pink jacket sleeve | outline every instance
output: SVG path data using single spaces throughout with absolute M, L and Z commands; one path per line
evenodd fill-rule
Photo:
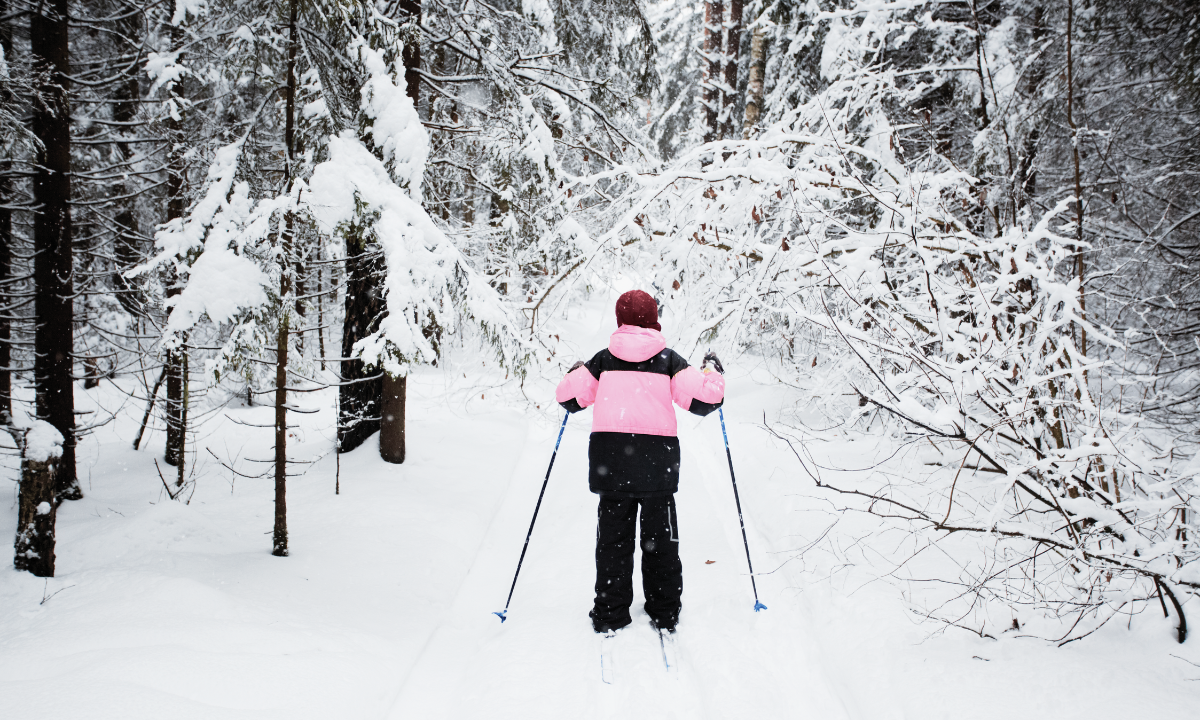
M 671 389 L 674 402 L 685 410 L 691 410 L 691 404 L 693 399 L 714 405 L 722 402 L 724 395 L 724 379 L 718 372 L 703 373 L 695 367 L 690 366 L 674 375 L 671 381 Z
M 595 402 L 598 383 L 586 366 L 582 366 L 567 374 L 558 385 L 556 392 L 556 402 L 563 403 L 575 398 L 581 408 L 589 407 Z

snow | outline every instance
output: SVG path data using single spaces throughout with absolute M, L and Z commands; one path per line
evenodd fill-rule
M 170 88 L 190 72 L 185 66 L 178 63 L 181 51 L 161 53 L 153 52 L 148 53 L 145 67 L 147 74 L 152 82 L 149 94 L 153 95 L 161 87 Z
M 521 0 L 522 13 L 534 21 L 535 25 L 540 32 L 542 49 L 549 52 L 558 49 L 559 43 L 555 32 L 556 18 L 548 0 Z
M 269 221 L 280 203 L 274 199 L 253 205 L 246 182 L 234 182 L 245 139 L 244 137 L 219 149 L 208 172 L 205 190 L 186 218 L 177 218 L 161 226 L 155 235 L 156 256 L 126 273 L 126 277 L 135 277 L 167 263 L 174 265 L 177 272 L 188 275 L 188 281 L 180 293 L 167 301 L 170 312 L 164 337 L 168 344 L 188 331 L 204 316 L 219 324 L 231 320 L 241 310 L 263 304 L 266 299 L 264 285 L 269 278 L 246 253 L 247 247 L 267 234 Z M 184 263 L 186 258 L 202 248 L 189 268 Z
M 154 466 L 164 435 L 152 428 L 139 453 L 128 446 L 141 414 L 112 382 L 77 394 L 79 411 L 120 410 L 114 423 L 96 428 L 77 448 L 85 498 L 58 507 L 57 577 L 45 580 L 8 568 L 0 570 L 0 685 L 6 716 L 37 718 L 315 718 L 828 718 L 1065 718 L 1193 717 L 1198 694 L 1197 644 L 1175 645 L 1172 624 L 1153 608 L 1062 648 L 1002 631 L 1010 616 L 989 623 L 995 641 L 917 619 L 929 597 L 918 580 L 889 580 L 878 572 L 906 541 L 895 536 L 855 542 L 871 519 L 837 512 L 838 500 L 815 489 L 790 452 L 762 430 L 761 423 L 803 399 L 749 358 L 726 357 L 729 397 L 725 412 L 760 596 L 769 609 L 755 614 L 717 417 L 679 416 L 683 463 L 678 503 L 685 588 L 675 674 L 668 674 L 637 598 L 633 625 L 615 638 L 615 684 L 601 683 L 598 642 L 587 620 L 592 595 L 595 498 L 586 490 L 588 412 L 569 420 L 506 623 L 490 613 L 502 609 L 562 415 L 551 402 L 555 369 L 526 381 L 524 391 L 541 409 L 525 405 L 515 384 L 504 386 L 475 360 L 444 369 L 417 368 L 409 378 L 409 459 L 400 467 L 380 461 L 373 441 L 340 459 L 340 495 L 333 494 L 337 463 L 332 455 L 292 469 L 288 498 L 291 557 L 271 557 L 272 481 L 231 477 L 204 448 L 250 472 L 246 458 L 266 456 L 272 430 L 232 422 L 270 424 L 270 407 L 228 407 L 203 429 L 192 494 L 169 501 Z M 563 364 L 595 352 L 613 328 L 610 297 L 599 297 L 561 326 Z M 332 444 L 332 394 L 307 396 L 320 413 L 298 416 L 289 451 L 297 462 L 325 454 Z M 811 441 L 806 448 L 822 466 L 870 467 L 892 452 L 888 444 L 846 440 Z M 0 535 L 15 533 L 15 501 L 0 521 Z M 825 533 L 842 555 L 809 546 Z M 14 470 L 8 468 L 6 492 L 15 500 Z
M 186 22 L 189 16 L 196 18 L 201 18 L 206 11 L 208 4 L 208 0 L 175 0 L 175 10 L 171 20 L 172 24 L 177 26 Z
M 34 420 L 25 435 L 25 457 L 31 461 L 42 463 L 62 456 L 63 437 L 59 430 L 49 423 L 42 420 Z
M 470 267 L 465 258 L 404 187 L 396 183 L 384 164 L 350 130 L 329 139 L 329 160 L 315 167 L 307 193 L 302 193 L 305 205 L 321 231 L 333 234 L 355 222 L 381 246 L 387 269 L 384 287 L 388 315 L 381 319 L 378 332 L 356 344 L 355 352 L 369 364 L 381 366 L 393 376 L 405 376 L 412 367 L 435 362 L 439 354 L 424 330 L 432 319 L 446 336 L 457 333 L 455 307 L 461 308 L 472 323 L 497 337 L 498 351 L 510 368 L 521 351 L 522 342 L 496 292 Z M 424 138 L 424 130 L 417 122 L 416 128 Z M 401 100 L 413 108 L 406 95 Z
M 352 53 L 356 51 L 369 76 L 361 90 L 361 106 L 366 116 L 372 120 L 368 133 L 397 183 L 408 190 L 410 197 L 419 199 L 421 195 L 420 187 L 429 153 L 429 140 L 412 101 L 406 94 L 406 89 L 396 84 L 393 77 L 404 78 L 404 70 L 397 51 L 397 62 L 389 68 L 382 52 L 371 49 L 364 40 L 358 40 L 350 49 Z
M 384 166 L 349 130 L 338 137 L 329 138 L 329 159 L 314 170 L 306 202 L 319 228 L 328 232 L 357 219 L 363 205 L 379 215 L 370 228 L 383 251 L 388 270 L 384 284 L 389 314 L 381 320 L 379 333 L 364 342 L 363 355 L 375 363 L 395 354 L 409 363 L 420 364 L 434 361 L 437 355 L 432 343 L 422 332 L 422 324 L 428 315 L 441 316 L 443 307 L 449 305 L 448 292 L 460 254 L 406 190 L 393 182 Z M 385 360 L 385 368 L 394 375 L 404 375 L 408 370 L 403 364 Z M 387 345 L 395 349 L 390 354 Z

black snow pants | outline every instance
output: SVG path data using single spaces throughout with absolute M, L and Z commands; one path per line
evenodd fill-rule
M 642 575 L 646 612 L 659 627 L 674 629 L 681 607 L 682 579 L 677 518 L 674 495 L 665 495 L 642 498 L 601 495 L 599 499 L 596 554 L 597 575 L 595 604 L 591 614 L 594 627 L 598 632 L 623 627 L 631 623 L 630 608 L 634 598 L 633 587 L 635 521 L 641 508 Z

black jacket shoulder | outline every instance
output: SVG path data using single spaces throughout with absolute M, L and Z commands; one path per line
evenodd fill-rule
M 638 362 L 627 361 L 616 357 L 607 348 L 597 353 L 594 357 L 585 364 L 591 374 L 598 380 L 604 371 L 636 371 L 662 374 L 672 377 L 679 372 L 688 367 L 687 361 L 672 349 L 666 348 L 648 359 Z

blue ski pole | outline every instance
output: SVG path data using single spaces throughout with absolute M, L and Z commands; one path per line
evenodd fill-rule
M 564 417 L 549 465 L 525 540 L 504 610 L 492 613 L 499 617 L 501 622 L 505 622 L 511 599 L 528 546 L 540 507 L 545 492 L 561 441 L 570 413 L 568 412 Z
M 754 612 L 768 608 L 759 601 L 758 597 L 745 527 L 736 482 L 723 413 L 723 408 L 718 408 L 723 436 L 730 470 L 733 488 L 746 554 L 755 601 Z

